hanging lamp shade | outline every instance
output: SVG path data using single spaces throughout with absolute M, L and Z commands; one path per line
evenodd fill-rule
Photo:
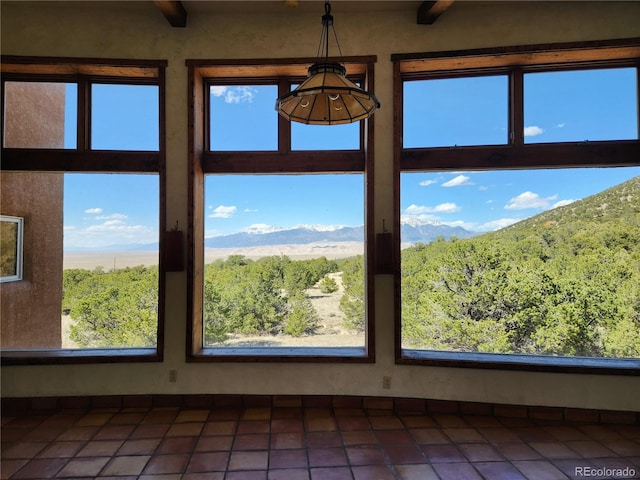
M 325 14 L 322 18 L 323 28 L 319 51 L 324 50 L 324 57 L 309 67 L 307 79 L 294 90 L 277 99 L 276 108 L 279 114 L 288 120 L 311 125 L 334 125 L 351 123 L 370 117 L 380 105 L 375 95 L 364 90 L 351 81 L 346 76 L 346 68 L 341 63 L 328 61 L 328 28 L 333 26 L 333 18 L 330 14 L 330 3 L 325 1 Z M 334 29 L 334 34 L 337 44 L 337 37 Z

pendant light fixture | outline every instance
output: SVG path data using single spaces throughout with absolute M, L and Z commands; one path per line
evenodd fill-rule
M 352 123 L 367 118 L 373 114 L 380 104 L 375 95 L 360 88 L 346 77 L 346 69 L 342 63 L 329 61 L 329 29 L 331 28 L 341 58 L 342 54 L 333 23 L 330 2 L 325 1 L 325 14 L 322 18 L 322 33 L 315 63 L 309 67 L 307 79 L 294 90 L 277 99 L 276 108 L 279 114 L 288 120 L 305 124 L 320 125 L 334 125 Z

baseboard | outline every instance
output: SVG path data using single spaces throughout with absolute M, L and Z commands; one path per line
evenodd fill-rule
M 518 405 L 493 404 L 472 402 L 409 398 L 356 396 L 280 395 L 246 395 L 203 394 L 199 395 L 124 395 L 55 397 L 1 398 L 2 416 L 16 416 L 45 414 L 67 410 L 84 411 L 100 409 L 151 408 L 170 407 L 192 409 L 233 408 L 352 408 L 385 411 L 393 411 L 399 414 L 436 414 L 479 415 L 518 419 L 528 419 L 540 422 L 551 422 L 640 424 L 640 412 Z

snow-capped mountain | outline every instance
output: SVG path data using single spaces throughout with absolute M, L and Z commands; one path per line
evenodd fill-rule
M 299 225 L 292 227 L 275 227 L 258 223 L 240 232 L 227 235 L 216 236 L 205 239 L 205 246 L 212 248 L 223 248 L 314 243 L 319 242 L 327 242 L 331 243 L 352 241 L 359 242 L 364 241 L 364 229 L 362 225 L 354 227 L 341 225 Z M 468 238 L 476 234 L 461 227 L 453 227 L 433 222 L 417 221 L 413 219 L 407 222 L 403 220 L 401 227 L 403 243 L 428 243 L 439 237 L 449 238 L 454 236 L 460 238 Z
M 403 244 L 425 243 L 429 243 L 439 237 L 447 239 L 452 237 L 463 238 L 471 238 L 479 233 L 470 231 L 458 226 L 454 227 L 435 222 L 427 221 L 421 221 L 414 218 L 403 219 L 401 222 L 401 238 Z

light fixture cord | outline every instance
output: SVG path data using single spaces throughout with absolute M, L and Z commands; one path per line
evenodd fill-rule
M 319 60 L 323 49 L 324 51 L 324 62 L 328 61 L 329 53 L 329 27 L 331 27 L 336 44 L 338 49 L 339 57 L 343 56 L 334 25 L 333 17 L 331 14 L 331 6 L 329 1 L 325 1 L 325 15 L 323 15 L 322 20 L 323 27 L 316 57 L 317 61 Z

